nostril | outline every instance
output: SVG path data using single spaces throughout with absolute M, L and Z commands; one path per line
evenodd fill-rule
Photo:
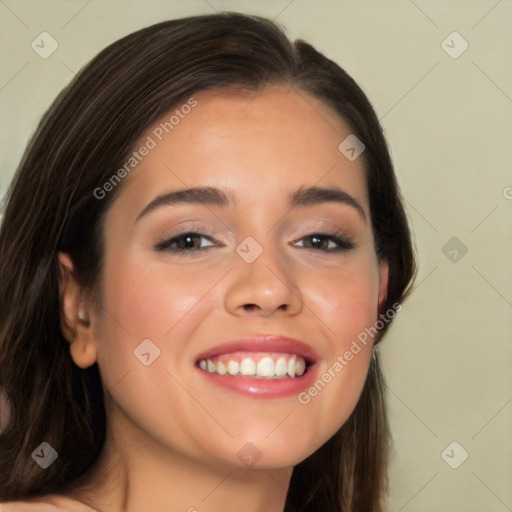
M 246 304 L 242 307 L 247 311 L 251 311 L 255 309 L 260 309 L 260 307 L 258 305 L 254 304 Z M 280 309 L 284 311 L 287 311 L 289 306 L 288 304 L 281 304 L 278 309 Z

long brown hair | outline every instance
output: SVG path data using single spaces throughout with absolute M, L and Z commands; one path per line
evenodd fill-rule
M 125 163 L 138 138 L 162 115 L 200 91 L 238 86 L 256 92 L 270 85 L 284 84 L 315 96 L 336 112 L 366 147 L 363 154 L 377 256 L 387 261 L 390 269 L 388 292 L 382 312 L 403 300 L 415 275 L 415 260 L 408 225 L 385 138 L 375 112 L 362 90 L 344 70 L 302 40 L 290 42 L 281 28 L 267 19 L 232 12 L 167 21 L 139 30 L 110 45 L 94 58 L 58 97 L 43 118 L 26 151 L 8 193 L 6 209 L 0 233 L 0 383 L 7 392 L 14 412 L 10 427 L 0 435 L 0 500 L 12 500 L 66 491 L 93 466 L 103 447 L 106 423 L 100 375 L 96 364 L 84 370 L 74 365 L 60 327 L 57 250 L 70 254 L 79 283 L 91 291 L 101 283 L 104 217 L 123 184 L 99 200 L 94 193 Z M 286 503 L 285 511 L 380 511 L 385 490 L 388 437 L 382 378 L 377 357 L 373 357 L 359 402 L 348 420 L 324 446 L 294 468 Z M 58 452 L 58 459 L 44 470 L 30 456 L 44 440 Z M 390 322 L 385 322 L 379 334 L 379 343 Z

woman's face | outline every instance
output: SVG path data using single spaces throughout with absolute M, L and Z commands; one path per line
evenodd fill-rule
M 356 405 L 365 380 L 371 354 L 371 342 L 353 347 L 358 335 L 377 321 L 379 302 L 385 298 L 388 268 L 376 258 L 362 158 L 349 161 L 337 147 L 351 132 L 320 100 L 281 85 L 257 94 L 213 91 L 196 95 L 196 106 L 179 110 L 181 115 L 163 128 L 175 109 L 146 132 L 134 149 L 150 148 L 139 152 L 140 161 L 127 177 L 106 218 L 102 308 L 91 316 L 90 329 L 107 398 L 107 415 L 114 433 L 130 432 L 181 455 L 213 464 L 272 468 L 296 465 L 325 443 L 344 423 Z

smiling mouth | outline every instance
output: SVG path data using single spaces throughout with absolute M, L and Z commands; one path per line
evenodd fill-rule
M 306 359 L 301 356 L 296 354 L 272 352 L 254 352 L 240 351 L 202 359 L 197 362 L 197 366 L 203 371 L 229 377 L 235 377 L 239 376 L 257 379 L 296 379 L 302 377 L 307 371 L 310 364 Z

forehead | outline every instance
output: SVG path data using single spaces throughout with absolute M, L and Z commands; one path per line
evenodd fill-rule
M 270 154 L 275 158 L 278 152 L 286 162 L 286 154 L 293 163 L 301 157 L 307 160 L 338 157 L 340 137 L 344 137 L 350 133 L 348 126 L 323 102 L 305 92 L 287 85 L 280 85 L 257 92 L 235 89 L 205 92 L 196 96 L 197 106 L 169 134 L 169 144 L 174 143 L 174 150 L 178 149 L 178 145 L 184 142 L 194 146 L 197 151 L 186 156 L 189 157 L 219 154 L 218 148 L 229 149 L 229 155 L 238 156 L 251 154 L 259 160 Z M 166 115 L 147 132 L 152 133 L 165 125 Z
M 194 186 L 209 186 L 232 190 L 246 200 L 282 197 L 285 192 L 301 186 L 337 186 L 358 197 L 363 206 L 367 203 L 364 170 L 362 158 L 350 162 L 337 147 L 351 132 L 348 126 L 322 101 L 301 90 L 285 85 L 280 85 L 256 92 L 234 89 L 208 91 L 194 95 L 193 101 L 185 100 L 163 116 L 148 129 L 135 146 L 135 150 L 150 141 L 151 148 L 125 180 L 123 194 L 126 201 L 132 204 L 151 200 L 153 196 L 166 191 Z

